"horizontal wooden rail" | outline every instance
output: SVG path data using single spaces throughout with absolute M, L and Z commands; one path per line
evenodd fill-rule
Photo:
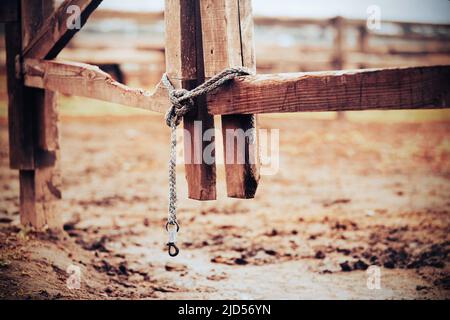
M 217 91 L 208 95 L 208 112 L 215 115 L 230 114 L 249 114 L 318 111 L 336 111 L 386 109 L 415 109 L 444 108 L 450 106 L 450 66 L 434 66 L 428 67 L 352 70 L 319 72 L 272 74 L 240 77 Z M 26 59 L 24 63 L 25 73 L 25 84 L 32 87 L 43 88 L 68 94 L 88 97 L 158 112 L 164 112 L 170 107 L 166 89 L 160 83 L 153 92 L 140 89 L 131 88 L 116 81 L 97 67 L 85 64 L 68 62 Z
M 104 9 L 98 9 L 91 18 L 96 20 L 109 19 L 127 19 L 148 24 L 149 22 L 163 20 L 164 16 L 163 11 L 155 12 L 123 11 Z M 316 18 L 294 17 L 282 16 L 278 17 L 266 16 L 254 16 L 253 21 L 258 25 L 279 25 L 291 27 L 295 27 L 312 24 L 325 27 L 329 25 L 330 21 L 336 18 Z M 450 28 L 450 24 L 437 23 L 415 22 L 410 22 L 391 20 L 383 20 L 383 23 L 390 24 L 394 24 L 406 27 L 422 27 L 445 28 Z M 363 19 L 351 19 L 345 18 L 346 24 L 354 26 L 364 26 L 367 24 L 367 20 Z
M 157 22 L 162 22 L 164 19 L 164 11 L 132 11 L 104 9 L 98 9 L 91 16 L 92 20 L 100 20 L 117 19 L 121 19 L 132 20 L 139 23 L 146 24 Z
M 384 20 L 383 18 L 382 23 L 385 24 L 391 24 L 406 28 L 421 27 L 439 28 L 446 29 L 450 29 L 450 24 L 443 23 L 421 22 L 411 22 L 396 20 Z M 363 19 L 349 19 L 345 18 L 346 23 L 347 25 L 358 26 L 366 26 L 367 24 L 367 20 Z
M 208 105 L 210 114 L 228 114 L 241 113 L 246 114 L 295 112 L 310 111 L 336 111 L 382 109 L 405 109 L 442 108 L 450 106 L 449 86 L 450 80 L 450 66 L 407 68 L 351 70 L 324 72 L 292 73 L 242 77 L 216 94 L 208 95 L 211 101 Z
M 108 74 L 102 71 L 96 66 L 81 63 L 32 59 L 25 59 L 24 63 L 25 77 L 25 85 L 38 88 L 43 88 L 54 91 L 60 92 L 64 94 L 80 96 L 111 102 L 158 112 L 165 112 L 169 106 L 167 92 L 162 86 L 158 86 L 154 92 L 129 87 L 116 81 Z
M 274 26 L 297 27 L 305 25 L 314 25 L 322 27 L 330 26 L 330 22 L 339 17 L 320 19 L 321 18 L 285 17 L 257 16 L 254 17 L 255 24 L 262 26 Z M 450 24 L 436 23 L 413 22 L 409 22 L 392 20 L 383 20 L 382 23 L 396 25 L 400 27 L 408 28 L 415 27 L 426 27 L 433 28 L 450 29 Z M 367 24 L 367 20 L 363 19 L 353 19 L 343 18 L 346 25 L 357 27 L 363 26 L 364 28 Z

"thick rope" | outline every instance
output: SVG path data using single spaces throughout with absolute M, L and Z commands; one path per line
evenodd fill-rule
M 169 172 L 169 189 L 168 198 L 169 202 L 166 228 L 169 233 L 169 241 L 167 245 L 169 246 L 169 255 L 176 256 L 179 251 L 175 244 L 176 238 L 176 234 L 179 229 L 176 212 L 177 206 L 176 181 L 176 128 L 185 114 L 191 111 L 194 106 L 194 98 L 208 93 L 218 88 L 228 81 L 233 79 L 238 76 L 247 75 L 252 73 L 248 70 L 241 67 L 227 68 L 197 87 L 189 91 L 185 89 L 175 89 L 165 73 L 162 78 L 162 84 L 167 88 L 171 106 L 165 116 L 166 123 L 171 129 L 170 159 L 168 168 Z

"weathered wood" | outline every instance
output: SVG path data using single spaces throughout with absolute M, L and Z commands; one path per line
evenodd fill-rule
M 359 110 L 388 109 L 415 109 L 444 108 L 450 106 L 449 88 L 450 78 L 450 66 L 436 66 L 432 67 L 397 68 L 389 69 L 372 69 L 280 74 L 261 75 L 241 77 L 219 91 L 208 96 L 208 109 L 211 114 L 246 114 L 315 111 L 336 111 Z
M 20 170 L 19 178 L 20 180 L 20 202 L 21 224 L 31 226 L 37 229 L 41 229 L 45 227 L 56 228 L 61 228 L 61 221 L 58 210 L 58 202 L 61 197 L 60 187 L 61 183 L 59 169 L 54 166 L 52 167 L 45 167 L 35 170 Z
M 27 110 L 27 106 L 25 102 L 25 88 L 23 84 L 23 78 L 21 70 L 20 62 L 22 47 L 22 28 L 20 19 L 16 20 L 18 21 L 5 23 L 5 40 L 6 50 L 7 72 L 8 102 L 9 143 L 9 149 L 10 167 L 13 169 L 34 169 L 33 123 L 32 118 L 32 113 Z M 20 10 L 20 4 L 20 0 L 16 0 L 16 4 Z
M 58 112 L 56 102 L 56 94 L 52 91 L 26 87 L 23 92 L 27 108 L 24 112 L 30 114 L 32 118 L 31 124 L 32 130 L 31 135 L 34 151 L 34 170 L 20 170 L 20 208 L 22 224 L 40 228 L 45 226 L 52 227 L 61 227 L 57 212 L 57 205 L 61 195 L 60 189 L 61 181 L 59 163 Z M 52 1 L 44 0 L 27 1 L 21 0 L 22 46 L 24 47 L 30 43 L 46 18 L 53 13 Z
M 35 33 L 30 42 L 26 47 L 23 54 L 26 57 L 51 59 L 55 58 L 75 34 L 80 29 L 74 28 L 69 28 L 66 20 L 74 14 L 67 10 L 71 6 L 77 6 L 80 10 L 80 24 L 82 28 L 89 16 L 97 7 L 101 2 L 101 0 L 65 0 L 52 15 L 48 17 L 39 30 Z
M 450 106 L 448 97 L 449 91 L 448 84 L 450 80 L 450 66 L 432 66 L 428 67 L 394 68 L 390 69 L 372 69 L 295 73 L 267 74 L 240 77 L 217 91 L 208 95 L 208 112 L 213 115 L 275 113 L 311 111 L 331 111 L 387 109 L 415 109 L 442 108 Z M 83 96 L 164 113 L 170 106 L 166 89 L 160 83 L 152 93 L 144 90 L 130 88 L 113 80 L 110 76 L 96 67 L 84 64 L 55 61 L 45 61 L 26 59 L 24 64 L 26 69 L 25 82 L 27 86 L 45 88 L 66 94 Z
M 334 18 L 329 19 L 305 18 L 290 17 L 260 16 L 255 16 L 254 20 L 257 25 L 272 26 L 299 27 L 306 25 L 316 25 L 322 27 L 327 27 Z M 395 20 L 383 20 L 383 23 L 390 24 L 394 24 L 402 27 L 412 29 L 410 28 L 425 27 L 450 29 L 450 24 L 436 23 L 408 22 Z M 345 19 L 346 24 L 354 27 L 365 26 L 367 25 L 367 20 L 363 19 L 349 19 Z
M 0 23 L 4 23 L 13 22 L 17 21 L 19 16 L 19 8 L 17 0 L 3 0 L 1 5 L 0 16 Z
M 368 43 L 368 33 L 367 26 L 363 25 L 365 26 L 360 26 L 357 28 L 358 32 L 358 48 L 360 52 L 367 52 L 369 48 Z
M 211 77 L 228 67 L 239 66 L 244 66 L 255 71 L 255 61 L 253 35 L 253 27 L 251 7 L 251 0 L 202 0 L 201 5 L 201 10 L 203 38 L 203 48 L 205 67 L 205 77 Z M 241 140 L 236 136 L 228 136 L 232 141 L 227 141 L 227 136 L 232 132 L 237 133 L 239 129 L 246 131 L 256 124 L 256 120 L 250 115 L 222 116 L 222 129 L 224 144 L 224 150 L 227 191 L 228 197 L 243 198 L 253 198 L 259 181 L 257 139 L 251 139 L 247 136 L 239 146 Z M 245 159 L 244 163 L 236 161 L 238 159 Z
M 191 1 L 187 0 L 166 0 L 165 5 L 166 55 L 166 66 L 168 75 L 175 87 L 180 88 L 191 89 L 204 81 L 204 70 L 202 44 L 202 32 L 200 18 L 200 0 Z M 216 170 L 215 161 L 206 162 L 203 156 L 203 152 L 207 146 L 214 143 L 214 141 L 203 141 L 203 134 L 206 130 L 214 128 L 214 121 L 212 116 L 207 113 L 206 97 L 200 97 L 195 100 L 196 111 L 184 117 L 184 126 L 186 134 L 184 138 L 185 168 L 188 187 L 188 198 L 199 200 L 216 200 Z
M 344 68 L 344 54 L 345 28 L 344 19 L 339 16 L 331 20 L 331 22 L 334 28 L 333 52 L 332 64 L 335 70 L 340 70 Z
M 334 36 L 333 47 L 332 60 L 331 58 L 332 65 L 335 70 L 340 70 L 344 69 L 345 57 L 345 50 L 344 52 L 345 44 L 345 22 L 343 17 L 338 16 L 331 20 L 331 22 L 334 28 Z M 339 120 L 346 120 L 345 112 L 341 111 L 338 111 L 336 117 Z
M 86 97 L 115 103 L 144 109 L 159 112 L 165 112 L 169 107 L 169 102 L 166 89 L 160 84 L 154 92 L 141 89 L 131 88 L 114 80 L 110 75 L 102 71 L 96 66 L 81 63 L 32 59 L 25 59 L 24 63 L 25 75 L 25 85 L 37 88 L 44 88 L 66 94 Z

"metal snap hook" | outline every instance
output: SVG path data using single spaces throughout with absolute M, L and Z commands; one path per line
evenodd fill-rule
M 168 221 L 165 226 L 167 232 L 169 232 L 169 228 L 168 230 L 169 225 L 175 225 L 176 227 L 176 232 L 178 232 L 180 228 L 178 223 L 176 222 L 178 221 L 174 221 L 170 222 Z
M 169 256 L 174 257 L 178 255 L 179 253 L 179 248 L 174 244 L 176 243 L 169 242 L 168 244 L 167 242 L 168 248 L 168 252 Z
M 179 253 L 179 248 L 175 245 L 176 239 L 177 234 L 180 228 L 177 222 L 178 221 L 171 221 L 166 223 L 166 229 L 169 235 L 169 242 L 167 243 L 168 247 L 168 252 L 171 257 L 176 257 Z M 168 227 L 171 226 L 170 228 Z

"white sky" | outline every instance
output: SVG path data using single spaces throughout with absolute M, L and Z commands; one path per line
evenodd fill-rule
M 365 19 L 367 16 L 366 10 L 371 5 L 376 5 L 380 7 L 381 11 L 381 19 L 420 22 L 450 23 L 450 0 L 253 0 L 254 15 L 288 16 L 307 17 L 324 18 L 339 15 L 350 18 L 356 18 Z M 100 8 L 145 11 L 159 11 L 164 9 L 164 0 L 104 0 Z

